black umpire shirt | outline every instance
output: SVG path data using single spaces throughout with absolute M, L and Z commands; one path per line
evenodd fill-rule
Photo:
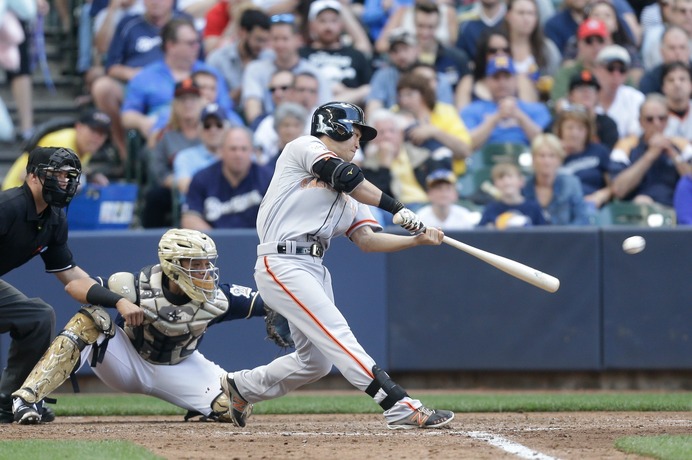
M 72 254 L 67 244 L 68 230 L 66 215 L 64 209 L 47 207 L 40 215 L 36 213 L 36 206 L 30 189 L 25 182 L 22 186 L 0 192 L 0 276 L 22 265 L 35 256 L 40 254 L 44 262 L 46 271 L 52 273 L 63 271 L 75 266 Z

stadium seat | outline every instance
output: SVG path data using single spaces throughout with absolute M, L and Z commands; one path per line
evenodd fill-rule
M 511 143 L 495 143 L 485 145 L 481 150 L 484 164 L 489 167 L 499 162 L 506 161 L 511 161 L 519 164 L 524 171 L 530 170 L 532 165 L 530 149 L 527 145 Z
M 606 205 L 599 211 L 598 224 L 602 226 L 617 225 L 628 225 L 646 227 L 674 227 L 676 224 L 676 215 L 673 209 L 659 205 L 647 205 L 624 201 L 615 201 Z

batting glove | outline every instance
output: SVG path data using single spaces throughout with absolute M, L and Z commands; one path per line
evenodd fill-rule
M 402 208 L 395 216 L 394 222 L 399 222 L 400 226 L 411 233 L 412 235 L 416 235 L 425 232 L 426 229 L 425 226 L 418 215 L 412 211 L 406 208 Z

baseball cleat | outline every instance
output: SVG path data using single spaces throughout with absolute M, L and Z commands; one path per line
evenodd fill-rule
M 52 409 L 45 405 L 45 402 L 42 400 L 36 404 L 37 411 L 39 412 L 41 419 L 41 423 L 49 423 L 54 421 L 56 417 Z
M 251 415 L 253 405 L 246 401 L 240 394 L 232 378 L 229 373 L 221 377 L 221 387 L 228 398 L 231 406 L 229 412 L 233 423 L 239 427 L 245 427 L 247 418 Z
M 424 429 L 433 428 L 439 428 L 446 425 L 453 420 L 454 416 L 453 412 L 445 410 L 434 410 L 421 406 L 410 415 L 397 421 L 388 423 L 387 427 L 392 430 L 403 429 L 411 429 L 420 428 Z
M 18 424 L 27 425 L 40 423 L 41 419 L 41 416 L 35 404 L 30 404 L 19 397 L 15 397 L 13 401 L 13 407 L 14 419 Z

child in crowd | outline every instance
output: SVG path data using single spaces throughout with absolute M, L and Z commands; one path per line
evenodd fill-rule
M 426 179 L 427 193 L 430 203 L 422 208 L 417 212 L 422 221 L 427 226 L 438 228 L 447 231 L 470 229 L 474 227 L 478 221 L 480 216 L 474 215 L 474 213 L 456 203 L 459 197 L 456 187 L 456 177 L 452 171 L 447 169 L 439 169 L 429 174 Z
M 486 204 L 479 226 L 492 227 L 503 230 L 510 227 L 523 227 L 547 224 L 539 204 L 534 200 L 527 200 L 522 194 L 522 189 L 525 184 L 525 179 L 518 165 L 510 162 L 501 162 L 492 167 L 491 174 L 493 184 L 498 192 L 497 200 Z

